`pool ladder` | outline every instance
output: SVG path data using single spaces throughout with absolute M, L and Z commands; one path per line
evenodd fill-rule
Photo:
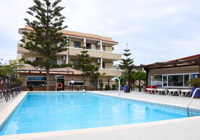
M 189 118 L 189 107 L 193 99 L 194 95 L 195 95 L 197 90 L 200 90 L 200 88 L 196 88 L 191 98 L 187 107 L 187 114 Z

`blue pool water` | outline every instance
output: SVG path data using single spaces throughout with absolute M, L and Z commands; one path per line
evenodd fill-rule
M 89 93 L 58 93 L 29 93 L 24 99 L 15 111 L 2 130 L 1 129 L 0 135 L 7 135 L 16 134 L 31 133 L 53 131 L 68 130 L 100 127 L 121 125 L 139 123 L 157 121 L 188 117 L 186 111 L 160 106 L 156 106 L 156 105 L 118 98 L 107 96 Z

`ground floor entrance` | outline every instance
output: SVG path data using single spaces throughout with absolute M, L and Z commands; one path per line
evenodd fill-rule
M 57 91 L 64 90 L 65 80 L 65 76 L 61 75 L 55 75 L 56 82 L 55 91 Z

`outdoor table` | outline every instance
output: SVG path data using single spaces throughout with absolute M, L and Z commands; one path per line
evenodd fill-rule
M 175 94 L 176 91 L 180 97 L 180 89 L 166 89 L 169 91 L 168 95 L 176 95 Z M 172 94 L 171 93 L 172 91 Z
M 190 89 L 181 89 L 180 92 L 181 90 L 181 95 L 179 96 L 184 96 L 184 92 L 185 94 L 186 97 L 189 92 L 189 97 L 192 93 L 192 90 Z
M 163 90 L 166 96 L 167 94 L 167 89 L 162 88 L 159 88 L 155 90 L 158 91 L 160 93 L 162 93 Z

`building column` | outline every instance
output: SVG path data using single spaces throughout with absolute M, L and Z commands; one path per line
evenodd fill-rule
M 67 50 L 66 60 L 66 64 L 69 64 L 69 55 L 68 54 L 69 50 Z
M 102 40 L 100 40 L 100 50 L 103 51 L 102 44 Z
M 143 69 L 146 71 L 146 86 L 150 86 L 148 85 L 148 81 L 149 79 L 148 78 L 150 69 L 148 68 Z
M 101 67 L 99 68 L 103 69 L 103 58 L 101 58 Z
M 86 47 L 86 38 L 84 38 L 84 47 Z

